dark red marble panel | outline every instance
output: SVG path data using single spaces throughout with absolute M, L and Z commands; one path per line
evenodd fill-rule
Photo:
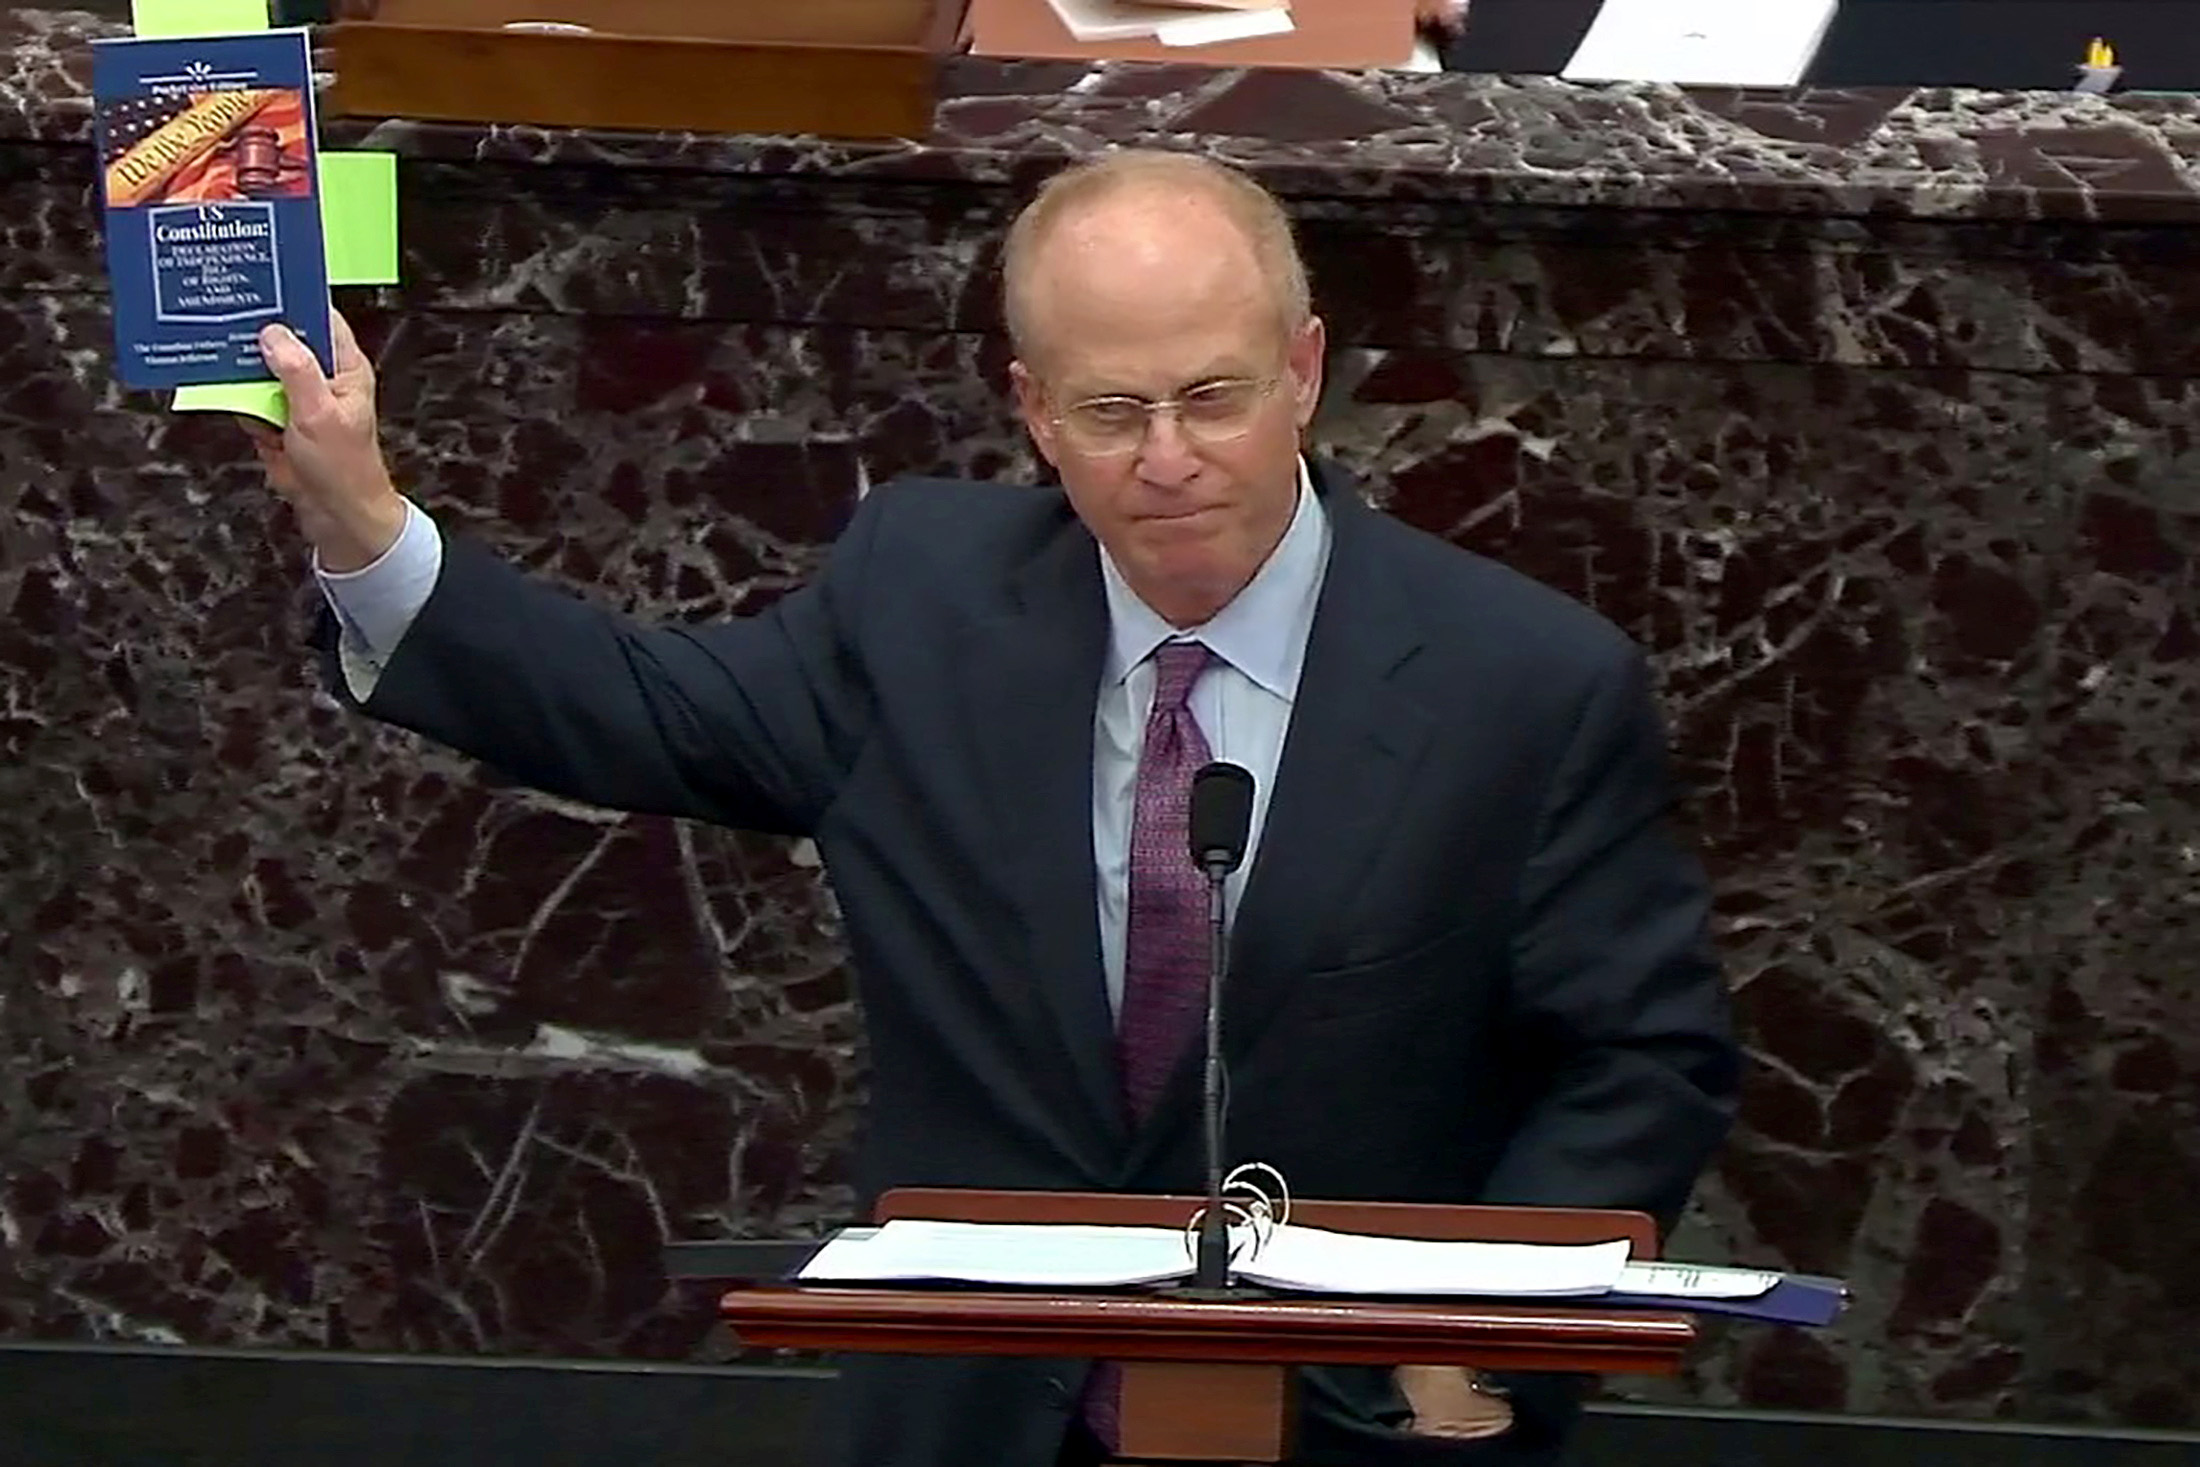
M 2054 475 L 2071 493 L 2072 513 L 2052 564 L 2065 596 L 2049 628 L 2040 832 L 2055 877 L 2040 890 L 2038 1015 L 2032 1047 L 2034 1184 L 2021 1231 L 2032 1267 L 2027 1294 L 2028 1362 L 2039 1392 L 2028 1404 L 2043 1415 L 2187 1426 L 2200 1417 L 2200 1375 L 2186 1341 L 2200 1300 L 2200 1228 L 2188 1199 L 2200 1195 L 2200 800 L 2200 640 L 2200 482 L 2195 477 L 2200 385 L 2103 377 L 2055 384 L 2050 404 Z

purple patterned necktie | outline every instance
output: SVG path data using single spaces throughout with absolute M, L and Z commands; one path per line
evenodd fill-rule
M 1209 937 L 1206 879 L 1191 859 L 1187 834 L 1192 777 L 1210 758 L 1209 746 L 1189 708 L 1189 692 L 1213 659 L 1210 650 L 1198 643 L 1167 643 L 1152 654 L 1158 674 L 1137 770 L 1130 850 L 1123 990 L 1117 1036 L 1124 1101 L 1134 1129 L 1150 1115 L 1154 1102 L 1204 1017 Z M 1121 1370 L 1106 1361 L 1093 1374 L 1085 1396 L 1086 1422 L 1111 1452 L 1119 1443 Z
M 1198 643 L 1167 643 L 1152 654 L 1158 673 L 1137 770 L 1129 863 L 1124 977 L 1118 1033 L 1124 1099 L 1134 1125 L 1143 1122 L 1203 1015 L 1209 940 L 1206 879 L 1190 858 L 1188 840 L 1189 797 L 1194 774 L 1212 755 L 1187 701 L 1194 684 L 1213 659 L 1210 650 Z

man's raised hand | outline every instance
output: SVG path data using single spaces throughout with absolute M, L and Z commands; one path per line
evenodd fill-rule
M 331 310 L 334 374 L 325 374 L 309 348 L 287 327 L 271 323 L 259 336 L 263 359 L 282 387 L 288 404 L 288 427 L 280 432 L 261 422 L 245 424 L 273 487 L 297 512 L 302 530 L 314 545 L 323 569 L 338 573 L 359 569 L 381 556 L 405 527 L 406 509 L 391 480 L 378 443 L 373 370 L 343 315 Z

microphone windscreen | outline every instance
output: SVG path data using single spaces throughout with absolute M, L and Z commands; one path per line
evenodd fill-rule
M 1218 867 L 1225 872 L 1234 871 L 1243 859 L 1249 836 L 1255 779 L 1244 767 L 1221 760 L 1203 766 L 1194 776 L 1189 803 L 1189 843 L 1192 860 L 1203 869 Z

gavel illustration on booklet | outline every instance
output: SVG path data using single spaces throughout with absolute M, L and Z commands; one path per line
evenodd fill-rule
M 280 130 L 259 120 L 268 106 L 287 94 L 281 89 L 242 88 L 198 94 L 186 108 L 112 159 L 106 169 L 106 194 L 110 207 L 132 207 L 155 200 L 183 170 L 211 157 L 223 157 L 232 167 L 237 195 L 248 198 L 301 192 L 306 165 L 302 150 L 285 148 Z

